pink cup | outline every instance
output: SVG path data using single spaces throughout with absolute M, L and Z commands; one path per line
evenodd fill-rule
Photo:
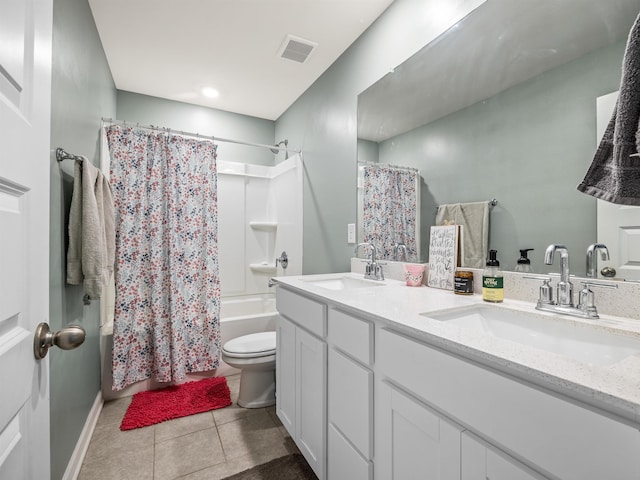
M 409 264 L 405 264 L 404 269 L 406 281 L 406 286 L 421 286 L 423 281 L 424 271 L 424 265 Z

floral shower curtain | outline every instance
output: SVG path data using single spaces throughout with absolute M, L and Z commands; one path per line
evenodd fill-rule
M 393 258 L 395 244 L 403 244 L 407 247 L 407 261 L 417 261 L 417 247 L 416 238 L 418 182 L 419 176 L 417 171 L 384 164 L 378 165 L 368 165 L 363 167 L 363 224 L 364 242 L 370 242 L 375 246 L 380 258 Z
M 160 382 L 182 382 L 187 373 L 211 370 L 218 366 L 220 347 L 219 323 L 220 305 L 220 291 L 217 237 L 217 190 L 216 145 L 211 142 L 192 139 L 166 132 L 115 126 L 105 128 L 111 159 L 110 179 L 113 191 L 116 214 L 116 290 L 113 341 L 113 390 L 120 390 L 135 382 L 150 378 Z

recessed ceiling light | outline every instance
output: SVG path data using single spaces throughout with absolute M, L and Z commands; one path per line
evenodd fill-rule
M 208 98 L 215 98 L 219 96 L 219 92 L 215 88 L 209 87 L 203 87 L 201 90 L 202 95 Z

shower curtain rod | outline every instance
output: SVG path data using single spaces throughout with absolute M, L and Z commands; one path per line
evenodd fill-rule
M 212 140 L 213 141 L 231 143 L 249 146 L 268 148 L 272 150 L 285 151 L 295 153 L 301 153 L 301 150 L 292 149 L 285 147 L 280 147 L 276 145 L 270 145 L 247 142 L 219 137 L 213 136 L 202 135 L 198 133 L 187 132 L 170 128 L 150 125 L 142 125 L 138 123 L 133 124 L 125 121 L 102 117 L 102 122 L 105 123 L 115 124 L 125 126 L 133 126 L 147 130 L 171 132 L 196 138 Z
M 405 166 L 395 165 L 383 163 L 374 162 L 370 161 L 357 161 L 362 166 L 384 166 L 389 168 L 407 171 L 412 172 L 420 173 L 420 170 L 417 168 Z

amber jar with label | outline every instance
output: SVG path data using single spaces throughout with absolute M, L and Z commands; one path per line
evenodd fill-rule
M 474 276 L 472 271 L 456 270 L 454 278 L 454 293 L 461 295 L 469 295 L 473 294 L 473 278 Z

